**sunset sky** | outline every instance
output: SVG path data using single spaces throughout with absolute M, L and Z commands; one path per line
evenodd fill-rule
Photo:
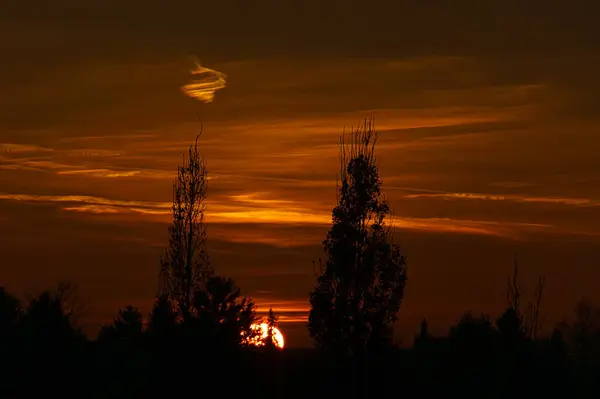
M 316 281 L 312 261 L 323 255 L 319 245 L 327 230 L 336 193 L 338 137 L 372 115 L 381 134 L 377 150 L 384 190 L 394 210 L 398 241 L 408 257 L 409 281 L 400 316 L 400 335 L 408 345 L 422 317 L 427 317 L 434 332 L 443 332 L 465 310 L 497 314 L 505 304 L 505 288 L 515 250 L 520 254 L 524 294 L 531 293 L 538 274 L 547 276 L 547 290 L 542 310 L 546 328 L 570 313 L 580 296 L 600 301 L 600 87 L 599 4 L 591 1 L 421 1 L 381 0 L 365 1 L 285 0 L 254 1 L 58 0 L 50 2 L 8 0 L 0 13 L 0 285 L 24 297 L 66 278 L 78 284 L 82 296 L 91 301 L 83 320 L 90 332 L 111 319 L 119 308 L 130 303 L 148 312 L 155 290 L 159 258 L 166 244 L 173 179 L 182 156 L 204 122 L 200 148 L 209 168 L 208 217 L 209 246 L 216 271 L 235 278 L 245 294 L 253 296 L 263 312 L 271 308 L 280 313 L 287 346 L 307 345 L 308 294 Z M 215 98 L 191 98 L 182 87 L 195 81 L 196 60 L 213 71 Z

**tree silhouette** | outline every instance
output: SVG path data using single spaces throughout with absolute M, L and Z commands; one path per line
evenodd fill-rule
M 585 298 L 582 298 L 577 304 L 575 311 L 575 319 L 571 322 L 563 322 L 559 324 L 558 329 L 563 335 L 568 346 L 569 353 L 578 366 L 584 367 L 588 367 L 593 364 L 600 366 L 600 307 L 594 304 Z
M 504 313 L 497 319 L 496 324 L 498 330 L 503 337 L 510 340 L 517 341 L 527 339 L 536 340 L 540 326 L 541 316 L 540 312 L 544 288 L 545 288 L 545 278 L 539 275 L 534 295 L 533 301 L 528 302 L 525 311 L 522 310 L 522 303 L 523 295 L 520 284 L 518 280 L 519 266 L 517 255 L 514 256 L 513 263 L 513 275 L 508 279 L 507 290 L 507 300 L 508 306 Z
M 210 263 L 206 242 L 206 229 L 204 218 L 206 192 L 208 179 L 204 161 L 198 150 L 198 135 L 193 146 L 189 147 L 187 160 L 184 156 L 184 166 L 178 168 L 178 175 L 174 185 L 173 204 L 171 212 L 172 223 L 169 229 L 169 241 L 161 262 L 157 300 L 149 325 L 149 335 L 155 338 L 173 333 L 177 336 L 176 347 L 189 354 L 192 349 L 208 352 L 221 348 L 234 349 L 248 342 L 246 338 L 256 335 L 251 326 L 255 320 L 255 306 L 251 299 L 240 295 L 240 290 L 232 279 L 216 275 Z
M 490 319 L 487 315 L 474 316 L 472 313 L 468 312 L 463 314 L 456 324 L 451 328 L 448 337 L 456 343 L 463 347 L 469 347 L 481 349 L 482 347 L 489 346 L 496 334 L 496 332 Z
M 33 345 L 39 346 L 49 350 L 59 350 L 62 345 L 67 345 L 82 339 L 83 335 L 76 323 L 77 318 L 81 308 L 81 304 L 78 300 L 73 286 L 67 283 L 60 283 L 54 291 L 48 290 L 43 292 L 29 301 L 22 318 L 20 331 L 24 338 L 31 341 Z
M 513 275 L 508 279 L 507 288 L 507 300 L 508 306 L 504 313 L 496 320 L 496 325 L 501 335 L 506 339 L 515 342 L 525 337 L 525 332 L 524 319 L 521 310 L 521 300 L 522 296 L 521 287 L 518 281 L 518 260 L 516 254 L 513 260 Z
M 19 324 L 22 319 L 22 311 L 20 301 L 15 297 L 5 291 L 4 287 L 0 287 L 0 363 L 5 371 L 8 365 L 16 360 L 18 356 L 18 348 Z M 1 378 L 4 373 L 0 373 Z M 1 388 L 0 395 L 1 397 Z
M 155 301 L 154 305 L 148 319 L 147 332 L 152 336 L 158 338 L 165 338 L 173 335 L 177 327 L 177 315 L 173 308 L 172 304 L 167 297 L 162 296 L 158 296 Z
M 427 339 L 430 337 L 428 325 L 427 320 L 424 318 L 420 324 L 420 328 L 419 337 L 421 339 Z
M 160 263 L 159 288 L 159 296 L 169 298 L 175 304 L 182 319 L 189 318 L 194 299 L 193 294 L 201 289 L 206 279 L 212 276 L 213 272 L 205 246 L 206 236 L 206 228 L 204 219 L 205 201 L 207 186 L 207 172 L 204 159 L 198 152 L 198 142 L 201 132 L 196 138 L 195 144 L 189 147 L 187 160 L 184 155 L 184 165 L 178 168 L 178 174 L 173 187 L 173 202 L 171 211 L 172 223 L 169 228 L 169 241 Z
M 193 306 L 195 313 L 192 329 L 194 333 L 202 336 L 201 340 L 217 347 L 236 347 L 244 343 L 244 337 L 254 336 L 252 325 L 256 319 L 255 306 L 251 299 L 240 296 L 240 290 L 235 284 L 234 279 L 218 276 L 208 278 L 204 289 L 200 289 L 195 293 Z
M 142 315 L 138 309 L 128 304 L 124 309 L 120 310 L 112 325 L 104 326 L 99 335 L 99 340 L 112 339 L 128 341 L 132 342 L 140 340 L 143 332 L 143 328 Z
M 0 287 L 0 348 L 6 340 L 14 337 L 21 315 L 20 301 L 15 297 L 5 291 L 4 287 Z
M 332 211 L 332 225 L 323 244 L 327 258 L 325 262 L 320 261 L 321 273 L 317 280 L 317 286 L 310 296 L 311 307 L 308 325 L 309 331 L 317 346 L 344 355 L 356 355 L 379 346 L 390 345 L 393 327 L 402 299 L 406 282 L 406 260 L 392 240 L 392 231 L 386 224 L 386 219 L 390 214 L 390 209 L 381 192 L 381 182 L 374 154 L 374 149 L 378 135 L 375 130 L 373 121 L 369 120 L 352 132 L 347 144 L 343 134 L 340 143 L 341 184 L 338 188 L 338 204 Z
M 421 348 L 426 347 L 430 340 L 431 340 L 431 336 L 429 332 L 429 327 L 426 318 L 423 318 L 420 324 L 419 334 L 415 336 L 413 343 L 413 348 Z
M 274 349 L 279 348 L 280 343 L 277 338 L 275 334 L 275 329 L 277 326 L 278 320 L 278 316 L 274 313 L 272 308 L 270 308 L 269 311 L 266 322 L 267 326 L 267 332 L 264 343 L 266 348 L 270 349 Z
M 59 284 L 57 289 L 45 291 L 29 300 L 19 324 L 18 344 L 20 348 L 18 363 L 23 370 L 27 370 L 32 381 L 47 377 L 46 384 L 42 386 L 49 392 L 59 388 L 62 383 L 59 374 L 74 374 L 78 371 L 76 365 L 86 341 L 85 337 L 75 322 L 79 307 L 75 297 L 73 287 L 67 284 Z M 24 396 L 28 397 L 42 387 L 35 384 L 31 384 L 22 387 Z

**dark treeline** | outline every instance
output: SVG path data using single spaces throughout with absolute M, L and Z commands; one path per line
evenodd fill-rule
M 407 259 L 393 239 L 390 210 L 383 193 L 374 152 L 377 136 L 371 120 L 340 141 L 340 181 L 331 226 L 323 242 L 324 258 L 319 260 L 317 282 L 309 297 L 311 308 L 307 327 L 316 347 L 312 349 L 280 349 L 276 334 L 277 316 L 270 310 L 265 333 L 255 327 L 260 321 L 251 298 L 244 297 L 232 279 L 218 274 L 212 265 L 206 243 L 207 234 L 204 216 L 208 174 L 196 140 L 178 171 L 173 188 L 172 221 L 167 245 L 160 261 L 156 298 L 151 312 L 147 316 L 131 305 L 119 310 L 112 323 L 105 325 L 95 339 L 90 339 L 81 331 L 79 318 L 84 307 L 73 286 L 65 283 L 22 301 L 0 288 L 0 399 L 45 396 L 88 398 L 213 397 L 409 397 L 443 394 L 477 397 L 534 397 L 551 394 L 583 397 L 595 392 L 600 362 L 600 309 L 583 300 L 576 309 L 574 321 L 559 323 L 548 336 L 540 332 L 540 314 L 545 282 L 541 277 L 532 298 L 526 303 L 518 279 L 518 261 L 508 281 L 506 310 L 495 317 L 465 313 L 450 329 L 446 336 L 432 336 L 424 319 L 410 349 L 394 346 L 394 327 L 407 283 Z

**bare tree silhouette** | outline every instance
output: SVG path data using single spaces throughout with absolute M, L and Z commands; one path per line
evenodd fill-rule
M 207 188 L 207 172 L 204 159 L 198 152 L 198 140 L 202 132 L 197 137 L 194 145 L 189 147 L 188 157 L 183 159 L 183 166 L 178 167 L 178 175 L 173 186 L 172 223 L 169 229 L 169 241 L 160 263 L 159 288 L 159 296 L 169 298 L 177 309 L 180 317 L 184 319 L 189 318 L 192 307 L 194 293 L 203 288 L 206 280 L 214 274 L 206 248 L 206 227 L 204 217 L 206 192 Z
M 327 258 L 325 262 L 320 261 L 321 273 L 317 280 L 317 286 L 310 296 L 311 308 L 309 316 L 308 329 L 317 346 L 344 355 L 357 355 L 381 345 L 390 345 L 393 327 L 402 299 L 406 282 L 406 259 L 392 239 L 392 230 L 385 222 L 390 213 L 389 205 L 382 196 L 380 179 L 374 153 L 375 145 L 378 137 L 373 120 L 365 120 L 363 126 L 352 131 L 347 142 L 343 134 L 340 143 L 341 184 L 338 188 L 338 204 L 333 210 L 331 227 L 323 244 Z
M 510 336 L 523 338 L 536 339 L 538 334 L 541 322 L 541 313 L 540 313 L 545 283 L 545 277 L 539 275 L 532 300 L 528 301 L 525 311 L 522 310 L 522 305 L 523 293 L 518 279 L 519 273 L 519 264 L 518 257 L 515 253 L 513 260 L 513 272 L 507 283 L 507 300 L 508 306 L 506 310 L 497 321 L 497 326 L 500 332 L 506 336 Z

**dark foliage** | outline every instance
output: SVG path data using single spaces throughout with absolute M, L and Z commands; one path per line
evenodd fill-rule
M 432 336 L 424 322 L 413 349 L 393 349 L 366 357 L 361 368 L 356 363 L 335 361 L 318 351 L 288 349 L 272 351 L 267 347 L 246 347 L 237 339 L 230 339 L 229 327 L 213 331 L 217 324 L 224 324 L 237 310 L 218 311 L 211 300 L 204 303 L 204 309 L 212 308 L 219 316 L 211 315 L 205 326 L 195 326 L 197 335 L 192 335 L 174 316 L 166 301 L 158 299 L 145 324 L 136 308 L 125 307 L 96 340 L 83 340 L 54 291 L 48 291 L 37 296 L 20 308 L 18 300 L 3 291 L 0 317 L 5 327 L 2 342 L 4 365 L 0 390 L 2 397 L 36 397 L 40 395 L 70 397 L 146 398 L 183 395 L 198 391 L 198 396 L 218 389 L 224 396 L 295 397 L 364 397 L 456 394 L 476 397 L 506 395 L 514 397 L 560 394 L 576 397 L 594 386 L 599 369 L 599 354 L 593 350 L 600 344 L 600 326 L 594 318 L 595 307 L 583 301 L 573 322 L 560 324 L 548 338 L 533 339 L 521 335 L 521 344 L 505 340 L 501 331 L 488 316 L 463 315 L 444 338 Z M 270 323 L 275 323 L 276 315 L 270 314 Z
M 308 329 L 318 347 L 339 356 L 361 357 L 370 352 L 389 348 L 393 335 L 393 327 L 402 299 L 406 282 L 406 262 L 397 245 L 393 244 L 391 231 L 385 222 L 390 213 L 388 203 L 382 198 L 381 185 L 373 149 L 378 138 L 372 121 L 365 121 L 365 125 L 354 131 L 350 137 L 350 143 L 346 144 L 343 137 L 340 146 L 341 154 L 340 159 L 341 167 L 338 205 L 333 210 L 331 227 L 323 244 L 327 258 L 321 265 L 321 272 L 317 280 L 317 286 L 310 296 L 311 308 L 309 316 Z

